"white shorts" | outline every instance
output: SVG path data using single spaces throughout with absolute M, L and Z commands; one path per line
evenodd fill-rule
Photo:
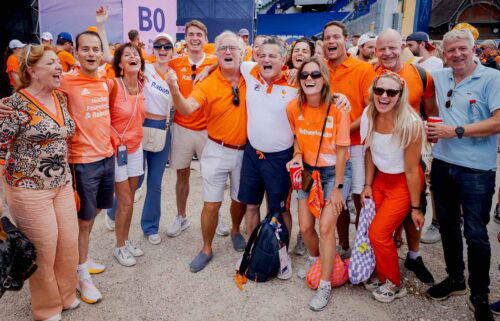
M 224 192 L 228 176 L 230 180 L 230 193 L 231 199 L 238 201 L 238 196 L 243 155 L 244 151 L 227 148 L 212 141 L 208 140 L 203 151 L 200 162 L 201 166 L 201 172 L 203 179 L 203 197 L 205 202 L 222 202 L 224 198 Z
M 355 145 L 350 147 L 350 159 L 352 166 L 351 193 L 356 194 L 361 194 L 363 190 L 364 186 L 365 176 L 365 164 L 364 159 L 365 151 L 363 145 Z
M 190 167 L 192 157 L 196 154 L 199 160 L 201 159 L 203 150 L 207 140 L 207 131 L 205 130 L 197 131 L 186 128 L 174 123 L 171 128 L 171 140 L 172 138 L 171 146 L 170 167 L 174 169 L 184 169 Z
M 127 164 L 122 166 L 118 166 L 116 156 L 115 159 L 115 182 L 122 182 L 126 180 L 130 177 L 135 177 L 140 176 L 144 174 L 143 161 L 143 150 L 141 145 L 136 151 L 128 154 L 127 157 Z

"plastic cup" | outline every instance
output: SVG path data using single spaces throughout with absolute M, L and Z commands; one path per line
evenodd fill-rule
M 442 123 L 443 121 L 441 117 L 433 116 L 429 116 L 427 120 L 428 123 Z M 438 139 L 436 138 L 427 138 L 427 141 L 430 143 L 437 143 Z
M 293 164 L 290 168 L 290 176 L 292 188 L 294 190 L 300 190 L 302 187 L 302 168 L 297 164 Z

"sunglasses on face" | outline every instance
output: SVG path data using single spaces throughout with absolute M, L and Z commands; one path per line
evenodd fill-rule
M 375 95 L 381 96 L 385 93 L 386 93 L 388 97 L 394 97 L 400 93 L 400 90 L 394 89 L 386 89 L 379 87 L 373 87 L 373 91 Z
M 191 78 L 193 81 L 196 77 L 196 73 L 197 65 L 195 64 L 194 63 L 191 67 L 192 72 L 191 77 Z
M 450 108 L 451 106 L 451 99 L 453 94 L 453 90 L 451 88 L 447 93 L 448 100 L 446 101 L 445 106 L 446 108 Z
M 165 44 L 154 44 L 153 47 L 154 49 L 159 50 L 163 49 L 165 50 L 169 50 L 173 49 L 173 48 L 172 44 L 167 43 Z
M 310 73 L 306 71 L 302 71 L 299 76 L 300 79 L 302 80 L 306 80 L 309 76 L 313 79 L 318 79 L 322 77 L 322 75 L 320 71 L 314 71 Z
M 232 91 L 233 97 L 232 101 L 233 105 L 238 106 L 239 106 L 240 102 L 239 96 L 239 92 L 237 87 L 232 87 Z

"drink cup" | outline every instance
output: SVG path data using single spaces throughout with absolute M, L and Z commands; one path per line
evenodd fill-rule
M 293 164 L 290 168 L 290 177 L 293 191 L 294 190 L 300 190 L 302 187 L 302 169 L 299 164 Z
M 442 118 L 441 117 L 433 116 L 429 116 L 427 120 L 428 123 L 439 123 L 443 122 Z M 437 143 L 438 139 L 436 138 L 427 138 L 427 141 L 430 143 Z

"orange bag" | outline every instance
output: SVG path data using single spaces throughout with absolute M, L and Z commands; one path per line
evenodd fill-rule
M 338 254 L 335 257 L 331 277 L 331 287 L 339 287 L 345 284 L 349 278 L 348 269 L 349 263 L 349 259 L 343 261 Z M 319 285 L 321 278 L 321 262 L 319 258 L 311 267 L 308 272 L 306 278 L 306 282 L 308 286 L 312 289 L 316 289 Z
M 324 196 L 322 186 L 320 174 L 318 170 L 314 170 L 312 173 L 313 183 L 309 194 L 308 201 L 308 207 L 312 214 L 319 220 L 321 212 L 325 204 Z

